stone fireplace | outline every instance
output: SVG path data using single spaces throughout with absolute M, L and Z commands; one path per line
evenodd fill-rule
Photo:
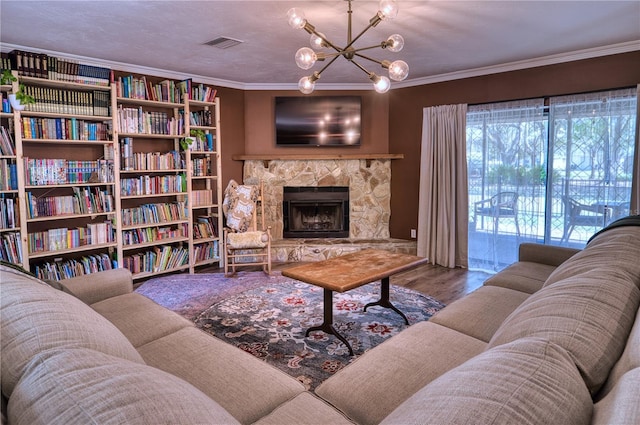
M 310 155 L 310 159 L 288 159 L 239 157 L 244 160 L 243 181 L 247 184 L 258 184 L 262 181 L 264 189 L 265 225 L 271 226 L 273 261 L 313 261 L 359 250 L 368 247 L 373 247 L 415 254 L 415 241 L 391 240 L 389 231 L 390 211 L 391 164 L 392 156 L 371 159 L 349 158 L 320 158 Z M 284 196 L 287 187 L 297 187 L 303 198 L 324 191 L 328 188 L 342 187 L 348 194 L 342 224 L 348 224 L 340 236 L 313 235 L 323 226 L 321 217 L 307 219 L 307 232 L 296 235 L 289 234 L 290 228 L 285 229 Z M 312 216 L 314 212 L 308 209 L 306 215 Z M 337 207 L 335 198 L 333 208 Z

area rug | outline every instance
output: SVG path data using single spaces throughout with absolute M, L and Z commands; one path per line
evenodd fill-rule
M 366 351 L 383 342 L 407 327 L 403 319 L 392 310 L 377 306 L 363 310 L 364 305 L 379 299 L 380 283 L 376 282 L 341 294 L 334 293 L 334 325 L 352 346 L 355 356 L 349 356 L 347 347 L 334 336 L 318 331 L 304 337 L 308 327 L 321 324 L 323 319 L 323 292 L 321 288 L 284 277 L 277 273 L 268 277 L 260 272 L 245 272 L 234 278 L 226 278 L 221 274 L 178 275 L 171 277 L 157 278 L 142 285 L 136 291 L 192 320 L 197 327 L 271 364 L 302 382 L 310 391 L 334 373 L 355 360 Z M 390 299 L 407 317 L 411 325 L 428 319 L 444 306 L 435 299 L 407 288 L 391 285 Z M 168 284 L 173 290 L 167 292 Z
M 262 272 L 250 272 L 240 271 L 233 277 L 225 277 L 223 273 L 175 274 L 149 279 L 139 286 L 135 291 L 153 300 L 159 304 L 175 312 L 192 321 L 203 311 L 217 302 L 238 294 L 247 290 L 267 285 L 276 285 L 282 282 L 288 282 L 292 280 L 284 277 L 278 272 L 274 271 L 268 276 Z

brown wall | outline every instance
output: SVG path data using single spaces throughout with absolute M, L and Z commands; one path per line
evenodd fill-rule
M 404 159 L 392 161 L 391 208 L 390 237 L 409 239 L 411 228 L 417 228 L 417 222 L 422 112 L 424 107 L 460 103 L 475 104 L 594 91 L 635 86 L 640 82 L 640 51 L 522 70 L 393 90 L 389 91 L 389 153 L 404 153 Z
M 218 89 L 218 96 L 220 100 L 221 109 L 220 113 L 221 127 L 220 131 L 222 142 L 221 157 L 222 179 L 222 188 L 224 189 L 230 179 L 242 182 L 242 162 L 232 160 L 232 155 L 244 154 L 245 132 L 245 123 L 244 102 L 245 92 L 241 90 L 225 88 L 218 88 Z
M 362 96 L 361 146 L 355 147 L 279 147 L 275 147 L 274 110 L 274 97 L 279 96 L 305 96 L 297 91 L 245 91 L 245 154 L 287 155 L 296 154 L 350 154 L 389 153 L 388 134 L 388 95 L 381 96 L 371 91 L 322 91 L 316 92 L 312 95 L 357 95 Z

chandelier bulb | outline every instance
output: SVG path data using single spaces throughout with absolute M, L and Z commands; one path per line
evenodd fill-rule
M 388 50 L 392 52 L 398 52 L 402 50 L 404 46 L 404 38 L 399 34 L 394 34 L 390 36 L 389 36 L 387 40 L 384 44 L 384 47 Z
M 382 20 L 391 20 L 395 18 L 398 14 L 399 8 L 395 0 L 381 0 L 379 4 L 379 10 L 378 14 Z
M 404 61 L 400 60 L 396 60 L 390 64 L 388 69 L 390 78 L 395 81 L 402 81 L 407 78 L 409 72 L 409 68 L 408 64 Z
M 288 22 L 291 27 L 295 29 L 300 29 L 304 28 L 305 24 L 307 23 L 304 12 L 300 9 L 296 8 L 291 8 L 287 13 Z
M 319 49 L 324 48 L 328 46 L 326 42 L 325 41 L 326 38 L 324 34 L 319 32 L 316 34 L 311 34 L 310 38 L 310 42 L 311 46 L 315 49 Z
M 390 88 L 390 79 L 384 76 L 379 76 L 374 73 L 371 73 L 370 78 L 373 82 L 374 88 L 376 92 L 381 93 L 386 93 Z
M 309 94 L 313 92 L 315 87 L 315 80 L 310 76 L 305 76 L 300 79 L 298 83 L 298 87 L 300 91 L 304 94 Z
M 306 70 L 311 68 L 315 63 L 318 59 L 316 54 L 312 49 L 307 47 L 303 47 L 298 50 L 295 55 L 295 60 L 297 65 L 302 69 Z

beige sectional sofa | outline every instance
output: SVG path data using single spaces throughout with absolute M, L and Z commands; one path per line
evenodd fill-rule
M 295 424 L 385 423 L 390 424 L 526 423 L 539 424 L 640 424 L 640 318 L 637 314 L 640 301 L 640 226 L 619 226 L 596 236 L 583 251 L 525 243 L 520 248 L 520 261 L 487 280 L 484 286 L 439 312 L 430 321 L 418 323 L 366 353 L 320 385 L 314 393 L 307 392 L 295 379 L 243 352 L 200 331 L 188 321 L 132 291 L 131 275 L 124 269 L 64 281 L 58 290 L 22 272 L 0 265 L 1 335 L 1 381 L 4 420 L 11 424 L 161 424 L 218 424 L 222 423 Z

